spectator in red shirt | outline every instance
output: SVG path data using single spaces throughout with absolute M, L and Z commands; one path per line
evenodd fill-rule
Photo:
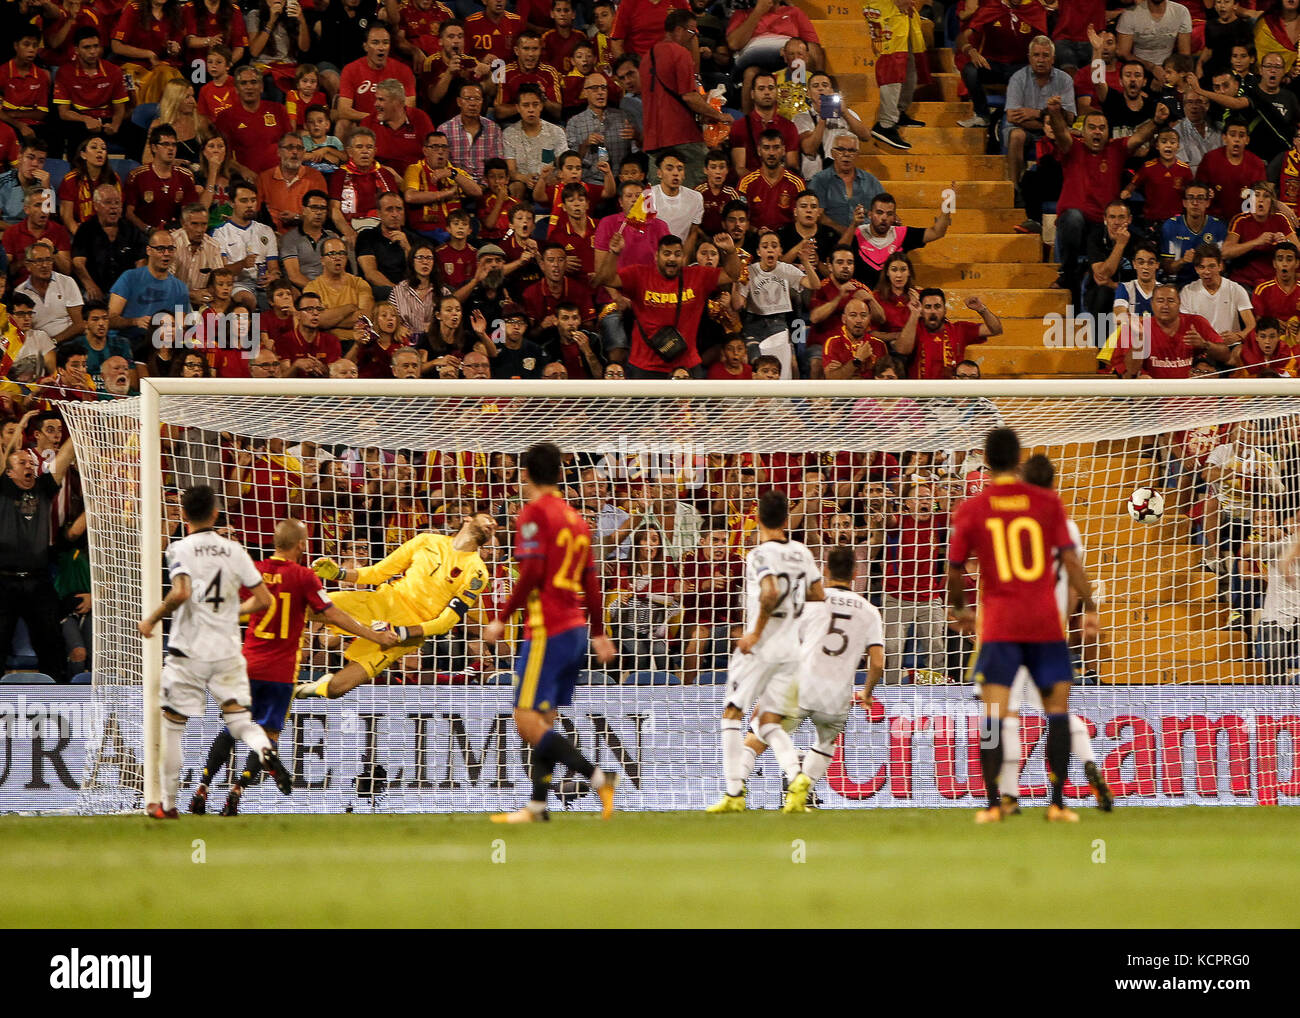
M 909 358 L 907 375 L 914 379 L 946 379 L 952 377 L 957 364 L 966 358 L 966 351 L 969 346 L 981 343 L 1004 332 L 1001 321 L 978 296 L 968 297 L 964 302 L 966 307 L 980 315 L 982 323 L 948 321 L 946 314 L 946 295 L 940 288 L 922 289 L 916 302 L 909 305 L 909 318 L 895 347 L 898 354 Z
M 61 125 L 69 158 L 75 153 L 84 138 L 92 134 L 107 137 L 115 136 L 123 123 L 129 102 L 123 74 L 115 65 L 102 60 L 102 44 L 96 29 L 87 27 L 76 30 L 75 57 L 72 61 L 59 68 L 55 79 L 53 100 Z
M 579 44 L 588 41 L 585 34 L 573 28 L 575 17 L 574 0 L 552 0 L 551 13 L 554 26 L 543 33 L 542 40 L 542 60 L 553 67 L 563 76 L 572 69 L 572 53 Z
M 186 60 L 189 64 L 204 59 L 206 52 L 214 46 L 222 44 L 231 50 L 231 63 L 236 64 L 241 61 L 249 41 L 247 28 L 242 9 L 231 0 L 195 0 L 185 6 L 182 16 L 182 27 L 185 34 Z
M 786 146 L 779 130 L 766 129 L 759 138 L 760 168 L 741 179 L 738 188 L 748 206 L 750 222 L 755 229 L 769 228 L 777 231 L 793 222 L 795 200 L 806 188 L 804 181 L 786 168 Z
M 391 78 L 380 82 L 375 88 L 374 111 L 370 124 L 376 136 L 376 161 L 403 176 L 408 168 L 422 160 L 424 140 L 435 130 L 426 112 L 406 105 L 404 86 L 399 80 Z
M 412 67 L 419 68 L 423 66 L 428 57 L 436 52 L 440 24 L 454 19 L 455 15 L 450 8 L 437 0 L 411 0 L 401 5 L 397 29 L 397 48 L 410 62 Z
M 562 88 L 559 73 L 553 66 L 542 62 L 542 47 L 540 34 L 531 29 L 525 29 L 516 36 L 513 48 L 515 59 L 506 64 L 502 83 L 494 107 L 495 119 L 503 125 L 514 121 L 519 116 L 518 103 L 520 85 L 531 84 L 538 86 L 543 103 L 543 115 L 553 121 L 559 121 L 561 114 Z
M 1244 118 L 1233 116 L 1226 121 L 1223 132 L 1223 146 L 1207 153 L 1198 168 L 1195 179 L 1211 186 L 1215 190 L 1208 213 L 1230 223 L 1242 209 L 1243 194 L 1258 181 L 1268 179 L 1267 169 L 1262 159 L 1246 149 L 1249 139 L 1249 127 Z
M 525 289 L 522 295 L 522 302 L 530 323 L 530 338 L 536 338 L 537 334 L 556 325 L 556 312 L 560 304 L 569 303 L 581 309 L 581 322 L 585 323 L 594 319 L 595 313 L 591 291 L 584 281 L 566 274 L 568 254 L 563 244 L 552 239 L 542 247 L 540 261 L 543 278 Z
M 587 185 L 578 182 L 565 185 L 562 191 L 561 213 L 552 217 L 552 223 L 547 235 L 548 241 L 562 245 L 566 252 L 566 273 L 579 280 L 589 282 L 595 271 L 595 259 L 594 244 L 596 229 L 595 224 L 588 214 L 589 204 Z
M 1288 219 L 1278 212 L 1273 185 L 1261 180 L 1253 185 L 1253 209 L 1249 212 L 1243 212 L 1231 221 L 1222 251 L 1224 259 L 1231 262 L 1229 277 L 1249 290 L 1273 277 L 1273 254 L 1279 244 L 1286 243 L 1300 246 L 1300 242 Z
M 24 141 L 33 137 L 34 129 L 48 116 L 51 84 L 49 73 L 34 64 L 41 42 L 41 32 L 30 23 L 18 27 L 17 36 L 13 41 L 14 57 L 0 68 L 0 121 L 9 124 Z
M 1145 162 L 1120 194 L 1121 200 L 1127 201 L 1134 192 L 1141 192 L 1144 198 L 1142 219 L 1150 229 L 1158 229 L 1163 222 L 1181 214 L 1183 207 L 1183 193 L 1187 184 L 1192 182 L 1193 174 L 1187 163 L 1178 159 L 1179 137 L 1173 127 L 1165 127 L 1159 131 L 1155 140 L 1158 156 Z
M 239 163 L 257 173 L 275 166 L 278 161 L 278 141 L 292 129 L 289 118 L 282 104 L 262 100 L 263 79 L 260 72 L 252 66 L 244 66 L 236 73 L 236 86 L 239 102 L 219 115 L 216 124 L 219 131 L 229 140 Z
M 341 345 L 334 334 L 320 329 L 319 320 L 326 307 L 319 295 L 313 292 L 304 292 L 295 299 L 297 326 L 282 336 L 275 351 L 281 362 L 281 375 L 291 377 L 327 377 L 329 364 L 342 357 Z
M 348 161 L 330 176 L 331 220 L 350 247 L 355 245 L 357 232 L 353 225 L 354 220 L 377 219 L 378 198 L 381 193 L 402 192 L 401 182 L 393 171 L 377 164 L 375 157 L 376 143 L 374 132 L 366 127 L 355 128 L 347 144 Z
M 641 67 L 644 141 L 643 148 L 655 166 L 666 149 L 675 148 L 686 166 L 685 187 L 695 188 L 704 178 L 704 162 L 707 152 L 696 117 L 728 125 L 732 123 L 730 115 L 714 109 L 697 87 L 695 82 L 696 22 L 694 14 L 688 10 L 676 9 L 664 21 L 665 36 L 652 46 Z M 619 81 L 627 91 L 630 79 Z M 662 0 L 665 5 L 675 0 Z
M 889 656 L 892 667 L 886 673 L 886 682 L 900 683 L 904 678 L 905 649 L 910 633 L 916 651 L 912 657 L 916 679 L 927 678 L 932 682 L 946 673 L 947 611 L 944 595 L 945 580 L 940 570 L 948 538 L 949 524 L 947 514 L 941 511 L 932 488 L 927 483 L 912 483 L 904 490 L 904 506 L 895 530 L 896 539 L 886 544 L 882 611 L 887 646 L 894 651 Z
M 1102 113 L 1092 113 L 1084 117 L 1081 136 L 1075 139 L 1063 115 L 1060 97 L 1052 96 L 1047 103 L 1048 122 L 1064 180 L 1058 201 L 1056 254 L 1062 271 L 1056 285 L 1072 291 L 1078 304 L 1078 290 L 1082 277 L 1081 257 L 1084 251 L 1088 226 L 1102 223 L 1105 208 L 1120 192 L 1124 165 L 1130 155 L 1151 140 L 1158 128 L 1168 122 L 1168 110 L 1161 103 L 1157 108 L 1156 120 L 1143 124 L 1127 138 L 1110 139 L 1108 120 Z
M 1122 91 L 1119 62 L 1116 55 L 1116 35 L 1111 29 L 1105 29 L 1097 33 L 1089 32 L 1091 57 L 1078 62 L 1073 77 L 1073 82 L 1078 113 L 1082 116 L 1092 112 L 1100 112 L 1102 101 L 1098 94 L 1098 83 L 1093 82 L 1093 65 L 1096 60 L 1101 60 L 1104 67 L 1104 84 L 1107 88 L 1118 92 Z M 1063 44 L 1058 33 L 1056 37 L 1056 63 L 1064 69 L 1069 69 L 1065 61 L 1072 61 L 1071 55 L 1062 56 Z
M 1181 313 L 1178 289 L 1173 283 L 1157 284 L 1151 300 L 1152 313 L 1144 342 L 1130 343 L 1125 350 L 1125 377 L 1190 378 L 1192 363 L 1198 355 L 1205 354 L 1222 363 L 1229 359 L 1228 347 L 1206 319 L 1198 315 Z
M 53 221 L 46 211 L 46 196 L 43 191 L 33 189 L 27 193 L 24 199 L 25 218 L 4 230 L 2 243 L 9 260 L 9 278 L 16 285 L 25 280 L 28 274 L 25 263 L 26 250 L 36 241 L 43 239 L 50 241 L 56 249 L 54 269 L 65 276 L 71 273 L 71 237 L 60 223 Z
M 623 0 L 618 5 L 610 34 L 607 58 L 610 64 L 625 53 L 643 57 L 661 39 L 667 16 L 674 10 L 688 10 L 687 0 Z
M 823 352 L 826 340 L 838 331 L 842 323 L 842 312 L 848 302 L 856 297 L 867 302 L 873 323 L 884 323 L 884 313 L 871 289 L 854 277 L 855 260 L 852 249 L 846 246 L 836 248 L 828 259 L 830 271 L 820 287 L 812 295 L 809 318 L 812 329 L 809 337 L 811 378 L 822 378 Z
M 709 368 L 706 377 L 711 380 L 752 380 L 753 372 L 748 360 L 748 346 L 743 336 L 736 335 L 728 338 L 722 345 L 720 360 Z
M 825 378 L 833 380 L 843 380 L 856 378 L 871 379 L 877 361 L 890 355 L 885 344 L 868 333 L 872 315 L 865 299 L 855 296 L 844 308 L 841 328 L 826 338 L 824 360 Z
M 737 178 L 743 178 L 761 165 L 758 148 L 760 139 L 766 130 L 775 130 L 779 132 L 786 148 L 786 167 L 792 171 L 798 171 L 800 164 L 800 135 L 793 122 L 777 113 L 778 87 L 776 77 L 766 71 L 755 75 L 752 88 L 753 108 L 744 118 L 732 124 L 729 139 L 733 169 Z
M 466 18 L 464 27 L 467 38 L 467 52 L 491 64 L 494 59 L 509 60 L 515 38 L 525 27 L 523 20 L 516 14 L 507 10 L 506 0 L 483 0 L 484 9 Z
M 376 108 L 375 101 L 376 90 L 382 82 L 395 79 L 400 82 L 405 92 L 405 106 L 415 107 L 415 79 L 411 68 L 396 58 L 390 57 L 391 35 L 388 26 L 381 22 L 374 22 L 367 29 L 364 46 L 365 55 L 342 68 L 336 107 L 336 133 L 345 144 L 353 128 L 362 123 L 369 125 Z
M 190 171 L 177 164 L 175 160 L 177 150 L 176 131 L 169 125 L 161 125 L 150 131 L 149 142 L 154 157 L 153 162 L 135 169 L 128 176 L 123 189 L 123 200 L 127 221 L 146 234 L 160 227 L 171 228 L 179 218 L 179 211 L 184 205 L 201 200 L 202 195 Z
M 182 77 L 178 69 L 182 61 L 185 33 L 182 21 L 184 5 L 176 0 L 129 0 L 122 7 L 111 37 L 111 50 L 114 56 L 123 60 L 123 70 L 132 74 L 135 85 L 135 101 L 141 103 L 157 102 L 167 82 Z

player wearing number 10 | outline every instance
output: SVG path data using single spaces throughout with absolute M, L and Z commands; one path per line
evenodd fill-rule
M 571 742 L 553 728 L 558 708 L 571 704 L 578 675 L 586 659 L 589 619 L 592 649 L 602 665 L 614 660 L 614 645 L 604 632 L 602 590 L 590 551 L 591 537 L 586 521 L 557 494 L 564 466 L 561 451 L 552 442 L 529 446 L 520 462 L 528 502 L 519 513 L 515 550 L 520 575 L 496 619 L 484 630 L 483 641 L 493 647 L 502 639 L 505 623 L 526 604 L 526 628 L 515 669 L 515 724 L 520 735 L 532 748 L 532 795 L 527 805 L 518 811 L 493 816 L 493 823 L 523 823 L 549 820 L 547 805 L 553 765 L 559 763 L 588 781 L 602 802 L 602 815 L 606 820 L 613 814 L 614 774 L 596 770 Z
M 1057 555 L 1083 605 L 1085 635 L 1094 637 L 1100 628 L 1089 580 L 1076 553 L 1063 506 L 1054 491 L 1024 483 L 1018 476 L 1021 443 L 1012 428 L 998 428 L 988 433 L 984 456 L 993 479 L 977 494 L 960 505 L 955 515 L 949 554 L 948 584 L 949 604 L 957 627 L 968 633 L 976 629 L 975 613 L 965 604 L 965 567 L 970 557 L 978 560 L 981 584 L 975 681 L 980 684 L 986 715 L 980 753 L 989 806 L 977 814 L 977 822 L 999 821 L 1002 815 L 998 784 L 1003 752 L 1000 721 L 1006 714 L 1010 688 L 1021 666 L 1025 667 L 1043 697 L 1048 726 L 1047 759 L 1052 791 L 1047 819 L 1077 821 L 1077 815 L 1064 807 L 1063 792 L 1070 752 L 1068 697 L 1073 672 L 1063 621 L 1055 596 Z

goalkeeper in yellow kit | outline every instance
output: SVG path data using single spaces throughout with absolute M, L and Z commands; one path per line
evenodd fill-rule
M 340 671 L 324 679 L 297 684 L 293 696 L 336 698 L 373 679 L 397 660 L 417 649 L 427 637 L 444 634 L 454 628 L 478 602 L 488 587 L 488 571 L 478 551 L 493 538 L 498 523 L 489 512 L 477 512 L 465 517 L 457 535 L 424 533 L 407 542 L 377 564 L 354 570 L 345 569 L 332 559 L 318 558 L 311 567 L 322 580 L 375 585 L 377 589 L 340 591 L 329 594 L 332 603 L 362 623 L 389 625 L 400 641 L 388 649 L 367 640 L 353 639 L 345 651 L 346 664 Z

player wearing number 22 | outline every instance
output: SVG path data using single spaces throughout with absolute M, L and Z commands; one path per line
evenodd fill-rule
M 323 593 L 320 579 L 300 561 L 307 549 L 308 529 L 299 520 L 281 519 L 274 533 L 275 555 L 255 564 L 272 599 L 269 608 L 251 613 L 242 650 L 249 677 L 253 721 L 261 726 L 274 746 L 287 719 L 299 668 L 302 635 L 309 610 L 337 629 L 352 634 L 380 648 L 396 645 L 397 635 L 390 630 L 378 634 L 333 604 Z M 205 814 L 209 785 L 229 759 L 235 740 L 227 727 L 213 740 L 203 772 L 189 805 L 190 813 Z M 261 769 L 258 756 L 251 752 L 238 778 L 233 782 L 221 815 L 236 816 L 243 791 L 257 779 Z
M 1078 815 L 1064 807 L 1063 792 L 1070 752 L 1068 697 L 1073 672 L 1063 621 L 1055 596 L 1057 555 L 1083 605 L 1085 635 L 1096 635 L 1098 622 L 1090 584 L 1076 553 L 1063 506 L 1054 491 L 1027 484 L 1019 478 L 1020 442 L 1013 429 L 999 428 L 989 432 L 984 455 L 993 479 L 977 494 L 960 505 L 955 514 L 949 553 L 948 587 L 949 603 L 956 626 L 967 633 L 977 629 L 978 652 L 974 668 L 987 714 L 979 752 L 990 807 L 977 813 L 977 823 L 1002 820 L 998 783 L 1003 756 L 1001 722 L 1006 714 L 1010 689 L 1020 667 L 1024 666 L 1043 697 L 1048 729 L 1046 753 L 1052 792 L 1048 820 L 1078 821 Z M 965 567 L 971 557 L 978 561 L 981 585 L 979 621 L 965 602 Z
M 520 607 L 526 607 L 526 628 L 515 668 L 515 723 L 521 737 L 532 747 L 532 795 L 524 809 L 493 816 L 493 823 L 522 823 L 549 820 L 547 804 L 554 763 L 562 763 L 573 774 L 580 775 L 601 800 L 603 818 L 612 816 L 615 775 L 597 769 L 554 726 L 558 708 L 571 705 L 577 677 L 586 659 L 589 621 L 592 648 L 599 663 L 608 664 L 614 657 L 614 646 L 604 631 L 602 590 L 590 550 L 590 531 L 584 519 L 557 494 L 563 470 L 562 452 L 551 442 L 529 446 L 520 461 L 528 504 L 519 512 L 515 554 L 519 564 L 519 577 L 496 619 L 484 630 L 484 642 L 493 647 L 503 636 L 505 624 Z

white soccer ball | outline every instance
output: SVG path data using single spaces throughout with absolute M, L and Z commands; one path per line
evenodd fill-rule
M 1127 505 L 1128 514 L 1134 521 L 1149 524 L 1157 523 L 1162 517 L 1164 512 L 1164 499 L 1160 493 L 1150 488 L 1140 487 L 1133 491 L 1129 498 Z

